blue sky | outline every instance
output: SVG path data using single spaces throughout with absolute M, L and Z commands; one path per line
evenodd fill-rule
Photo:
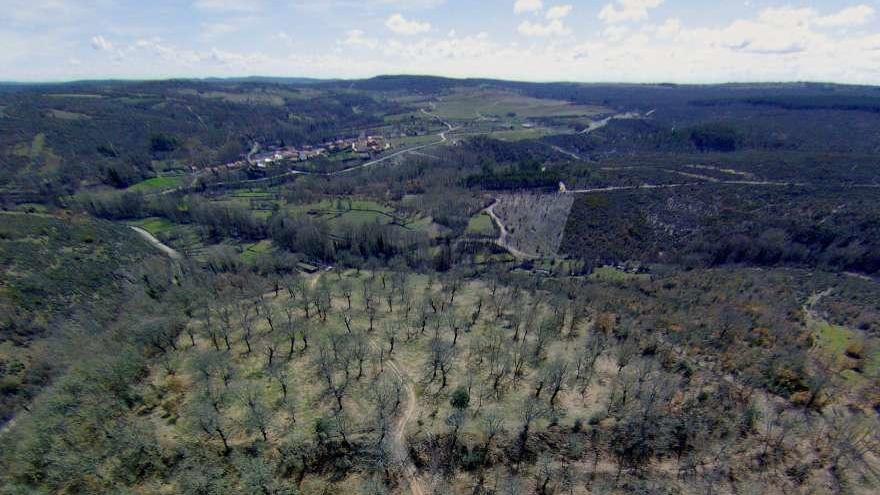
M 427 74 L 535 80 L 667 82 L 779 81 L 804 80 L 880 84 L 880 0 L 822 1 L 735 0 L 724 2 L 693 0 L 135 0 L 0 0 L 0 80 L 40 81 L 91 78 L 150 78 L 260 75 L 351 78 L 393 73 Z

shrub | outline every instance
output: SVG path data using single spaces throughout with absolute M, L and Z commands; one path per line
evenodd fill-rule
M 463 410 L 467 408 L 469 404 L 470 398 L 468 393 L 466 389 L 461 386 L 454 391 L 450 400 L 450 403 L 452 407 L 459 410 Z

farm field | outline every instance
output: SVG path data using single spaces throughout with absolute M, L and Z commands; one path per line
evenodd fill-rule
M 443 118 L 453 120 L 468 120 L 482 116 L 505 117 L 535 118 L 559 116 L 567 117 L 576 116 L 597 116 L 608 112 L 608 109 L 599 106 L 581 105 L 574 105 L 569 102 L 532 98 L 513 93 L 486 91 L 463 91 L 441 97 L 436 103 L 436 114 Z
M 183 185 L 184 181 L 184 176 L 165 176 L 145 180 L 129 187 L 129 191 L 149 193 L 172 189 Z
M 496 235 L 497 230 L 490 216 L 485 213 L 480 213 L 480 214 L 472 218 L 469 223 L 466 232 L 471 235 L 492 237 Z

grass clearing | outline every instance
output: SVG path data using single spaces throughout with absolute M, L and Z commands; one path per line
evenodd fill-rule
M 466 233 L 474 235 L 492 237 L 497 235 L 497 230 L 490 216 L 485 213 L 480 213 L 470 219 L 466 232 Z
M 562 100 L 539 99 L 510 92 L 491 90 L 461 90 L 449 96 L 445 96 L 436 105 L 435 113 L 442 118 L 463 120 L 484 117 L 509 117 L 513 116 L 527 118 L 591 116 L 608 113 L 608 109 L 601 107 L 588 105 L 578 105 Z
M 260 256 L 270 253 L 275 249 L 272 240 L 264 240 L 257 243 L 245 245 L 241 257 L 245 263 L 253 264 L 258 260 Z
M 816 333 L 816 345 L 820 352 L 829 359 L 835 366 L 846 368 L 841 370 L 841 374 L 850 381 L 861 382 L 867 378 L 873 379 L 880 377 L 880 342 L 853 329 L 844 326 L 832 324 L 822 320 L 814 319 L 810 321 Z M 857 362 L 860 369 L 854 369 Z
M 128 188 L 129 191 L 150 193 L 164 190 L 173 189 L 182 185 L 185 177 L 179 176 L 164 176 L 149 179 L 133 185 Z
M 648 274 L 641 274 L 631 273 L 609 266 L 605 266 L 594 269 L 592 275 L 591 273 L 588 279 L 599 282 L 605 282 L 622 283 L 650 278 Z
M 144 229 L 154 236 L 159 236 L 172 230 L 176 226 L 168 220 L 163 218 L 153 217 L 147 218 L 132 222 L 130 224 Z

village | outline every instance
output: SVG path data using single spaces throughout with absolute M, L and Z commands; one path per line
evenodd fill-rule
M 308 161 L 316 158 L 347 153 L 353 153 L 352 158 L 369 158 L 373 155 L 391 149 L 391 145 L 385 137 L 362 134 L 356 138 L 344 138 L 326 142 L 318 145 L 305 145 L 300 147 L 268 145 L 263 151 L 252 151 L 243 159 L 210 168 L 203 170 L 209 172 L 218 172 L 222 170 L 232 170 L 252 166 L 262 169 L 283 161 L 298 162 Z M 255 146 L 255 150 L 260 150 L 259 146 Z M 199 171 L 193 168 L 193 172 Z

